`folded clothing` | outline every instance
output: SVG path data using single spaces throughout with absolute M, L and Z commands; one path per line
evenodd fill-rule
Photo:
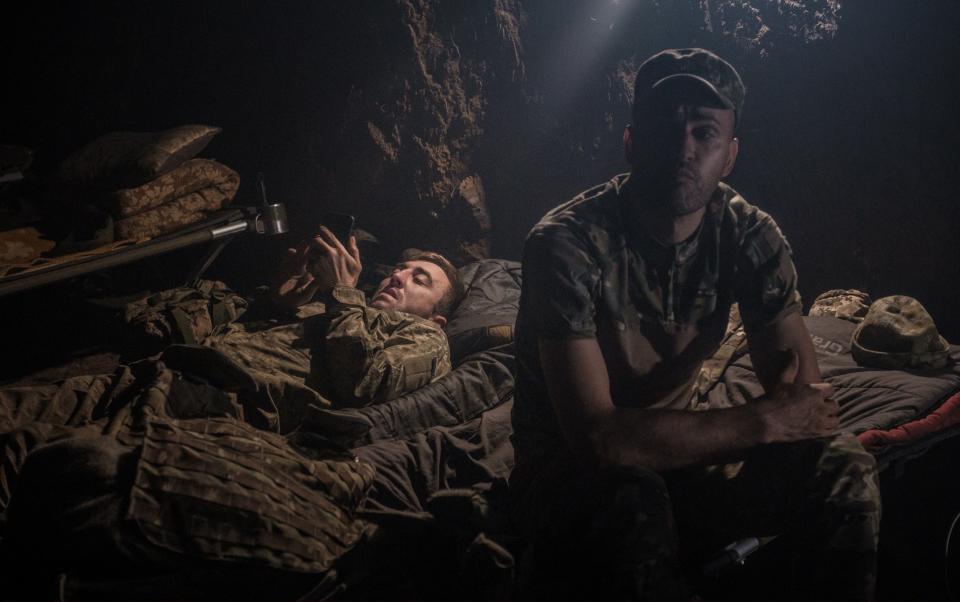
M 229 204 L 239 188 L 240 178 L 235 171 L 215 161 L 204 159 L 193 159 L 157 179 L 136 188 L 119 190 L 110 194 L 108 204 L 110 212 L 120 218 L 115 223 L 115 235 L 117 239 L 151 237 L 166 233 L 203 220 L 211 213 Z

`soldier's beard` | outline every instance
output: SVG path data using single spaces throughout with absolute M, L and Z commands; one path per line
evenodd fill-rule
M 702 180 L 691 172 L 681 170 L 677 173 L 670 175 L 659 181 L 651 183 L 650 196 L 651 208 L 670 217 L 681 217 L 697 211 L 707 205 L 711 196 L 705 192 Z

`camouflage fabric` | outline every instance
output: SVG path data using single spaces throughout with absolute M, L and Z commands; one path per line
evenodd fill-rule
M 931 316 L 919 301 L 909 296 L 896 295 L 879 299 L 871 305 L 865 317 L 852 335 L 851 348 L 852 355 L 859 365 L 891 369 L 907 369 L 928 370 L 944 368 L 949 362 L 949 344 L 938 332 Z
M 14 491 L 18 476 L 28 453 L 39 445 L 96 423 L 102 424 L 93 430 L 100 433 L 109 415 L 118 411 L 118 400 L 134 379 L 129 369 L 125 367 L 112 374 L 74 376 L 52 383 L 0 386 L 0 526 Z
M 36 228 L 32 226 L 24 226 L 0 231 L 0 276 L 6 275 L 14 267 L 27 264 L 52 250 L 56 244 Z
M 373 480 L 374 468 L 352 457 L 313 460 L 293 449 L 282 437 L 257 430 L 237 420 L 226 418 L 179 420 L 151 417 L 148 422 L 125 519 L 137 524 L 149 543 L 187 556 L 264 565 L 287 570 L 318 573 L 330 569 L 333 562 L 360 540 L 366 524 L 352 516 Z
M 731 307 L 727 329 L 722 342 L 715 353 L 704 361 L 697 377 L 695 388 L 697 404 L 694 409 L 705 409 L 706 396 L 710 389 L 720 381 L 726 369 L 734 359 L 748 352 L 748 346 L 745 332 L 739 312 L 739 307 L 735 302 Z
M 294 448 L 284 437 L 258 430 L 238 419 L 240 404 L 233 405 L 226 394 L 153 361 L 139 365 L 134 378 L 123 378 L 103 394 L 119 412 L 76 426 L 31 421 L 0 437 L 4 462 L 0 468 L 0 511 L 6 511 L 8 543 L 30 565 L 98 571 L 103 577 L 116 576 L 113 561 L 134 562 L 142 567 L 212 570 L 198 560 L 321 574 L 362 538 L 367 524 L 353 516 L 372 481 L 374 468 L 350 455 L 320 447 Z
M 228 205 L 233 199 L 239 187 L 239 176 L 224 166 L 220 166 L 220 180 L 208 181 L 206 185 L 167 200 L 163 199 L 173 193 L 166 188 L 172 181 L 181 178 L 187 181 L 182 183 L 198 184 L 193 179 L 194 173 L 173 173 L 163 177 L 155 186 L 148 184 L 134 191 L 143 191 L 143 197 L 136 197 L 136 193 L 124 195 L 127 199 L 135 197 L 139 200 L 132 204 L 137 207 L 160 201 L 161 204 L 117 220 L 114 224 L 115 237 L 122 239 L 154 237 L 201 221 L 214 212 Z M 115 200 L 119 204 L 125 201 Z
M 324 318 L 310 318 L 305 323 L 306 332 L 312 332 L 315 324 L 326 323 L 322 363 L 318 366 L 321 377 L 331 386 L 339 403 L 343 405 L 358 406 L 387 401 L 426 385 L 449 372 L 451 368 L 450 352 L 446 337 L 441 327 L 434 322 L 400 312 L 366 307 L 362 292 L 348 287 L 336 287 L 331 295 L 338 302 L 328 307 Z
M 150 355 L 173 343 L 195 344 L 213 334 L 217 329 L 233 322 L 245 312 L 248 306 L 247 300 L 231 290 L 222 281 L 202 280 L 196 287 L 182 287 L 162 291 L 126 305 L 123 311 L 124 333 L 128 347 L 140 356 Z
M 59 171 L 60 178 L 68 183 L 99 188 L 128 188 L 141 185 L 173 169 L 201 152 L 222 129 L 205 125 L 185 125 L 159 132 L 112 132 L 104 135 L 75 152 L 61 163 Z
M 243 325 L 235 325 L 206 339 L 203 344 L 223 354 L 269 390 L 271 396 L 289 412 L 294 406 L 305 411 L 307 404 L 350 406 L 360 406 L 392 400 L 432 382 L 451 371 L 449 347 L 443 330 L 433 322 L 404 313 L 367 307 L 362 291 L 349 287 L 335 287 L 328 305 L 313 303 L 301 310 L 304 320 L 249 332 Z
M 259 328 L 231 322 L 243 304 L 229 305 L 233 295 L 217 281 L 204 281 L 199 289 L 173 289 L 127 308 L 131 328 L 137 328 L 140 355 L 148 355 L 167 347 L 159 357 L 169 367 L 202 379 L 235 400 L 225 405 L 245 406 L 246 415 L 237 414 L 257 427 L 285 434 L 296 429 L 309 407 L 360 406 L 392 400 L 427 385 L 451 371 L 450 355 L 444 332 L 432 322 L 403 313 L 366 307 L 362 293 L 356 289 L 338 288 L 330 305 L 316 303 L 304 308 L 305 320 Z M 114 413 L 105 395 L 119 383 L 114 375 L 77 376 L 58 383 L 0 387 L 0 433 L 35 420 L 57 424 L 77 424 Z M 193 415 L 210 410 L 203 402 L 197 410 L 179 410 L 176 415 Z M 216 309 L 219 293 L 225 293 L 228 308 Z M 201 345 L 168 344 L 184 341 L 184 332 Z
M 312 574 L 322 573 L 364 536 L 368 525 L 353 514 L 372 482 L 373 466 L 331 450 L 322 437 L 286 437 L 262 429 L 295 433 L 295 415 L 308 403 L 329 403 L 306 383 L 321 375 L 359 403 L 391 399 L 429 382 L 451 369 L 443 331 L 433 323 L 405 314 L 365 307 L 361 292 L 342 287 L 322 313 L 314 306 L 307 320 L 252 332 L 237 323 L 205 340 L 208 346 L 171 345 L 158 360 L 146 360 L 122 367 L 113 375 L 71 378 L 56 384 L 0 389 L 0 447 L 0 525 L 6 517 L 13 547 L 28 566 L 47 567 L 52 549 L 56 556 L 53 566 L 84 566 L 85 551 L 96 550 L 95 570 L 107 570 L 115 557 L 143 566 L 193 571 L 198 559 L 224 564 Z M 280 415 L 272 422 L 262 420 L 271 410 Z M 283 416 L 291 406 L 293 418 Z
M 113 191 L 106 197 L 106 206 L 116 218 L 130 217 L 161 206 L 197 192 L 199 197 L 190 197 L 204 200 L 203 206 L 209 209 L 217 209 L 234 197 L 240 184 L 239 174 L 223 164 L 207 159 L 192 159 L 141 186 Z
M 517 324 L 518 391 L 514 411 L 517 452 L 558 445 L 559 429 L 548 398 L 539 361 L 538 338 L 597 337 L 610 373 L 611 394 L 616 405 L 682 409 L 689 408 L 694 386 L 703 361 L 714 353 L 726 334 L 731 304 L 737 302 L 746 327 L 763 327 L 801 309 L 789 246 L 770 216 L 749 204 L 729 186 L 721 184 L 707 209 L 701 228 L 688 242 L 664 248 L 646 234 L 628 230 L 620 211 L 632 194 L 628 175 L 621 175 L 550 211 L 531 232 L 524 247 L 522 293 Z
M 701 48 L 666 49 L 647 59 L 637 70 L 634 86 L 635 112 L 643 109 L 646 95 L 666 82 L 678 78 L 695 78 L 707 85 L 726 107 L 733 110 L 735 115 L 735 121 L 738 125 L 741 118 L 746 89 L 739 74 L 733 66 L 712 52 Z
M 820 316 L 835 317 L 857 323 L 861 322 L 866 314 L 872 301 L 868 294 L 855 289 L 833 289 L 820 294 L 814 301 L 809 311 L 809 316 Z
M 327 408 L 332 405 L 330 392 L 316 384 L 311 376 L 312 363 L 311 359 L 315 346 L 304 334 L 302 322 L 293 322 L 260 330 L 247 328 L 245 324 L 232 324 L 202 341 L 206 349 L 179 348 L 175 350 L 179 357 L 170 365 L 190 371 L 204 370 L 221 371 L 214 363 L 242 373 L 253 381 L 250 387 L 262 393 L 255 412 L 267 422 L 259 426 L 276 432 L 287 433 L 297 428 L 311 405 Z M 174 349 L 170 349 L 164 355 L 165 359 Z M 210 355 L 205 352 L 216 352 Z
M 60 425 L 79 426 L 105 416 L 116 388 L 131 378 L 128 371 L 111 374 L 74 376 L 54 383 L 38 383 L 0 387 L 0 433 L 7 433 L 33 421 Z
M 795 584 L 786 581 L 792 571 L 784 570 L 784 592 L 796 593 L 799 599 L 871 599 L 875 578 L 874 570 L 880 517 L 880 498 L 875 460 L 850 434 L 832 438 L 757 447 L 736 465 L 689 469 L 660 474 L 641 468 L 612 468 L 600 471 L 587 470 L 562 449 L 534 474 L 524 474 L 527 468 L 518 466 L 511 478 L 511 509 L 514 521 L 532 544 L 530 556 L 534 585 L 526 584 L 522 597 L 557 599 L 689 599 L 680 571 L 681 559 L 695 566 L 731 542 L 742 538 L 780 534 L 793 540 Z M 543 586 L 555 588 L 546 592 L 536 590 Z

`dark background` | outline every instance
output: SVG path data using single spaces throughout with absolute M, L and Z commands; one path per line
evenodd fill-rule
M 207 123 L 224 129 L 201 155 L 219 159 L 242 174 L 238 203 L 256 204 L 255 173 L 264 171 L 272 200 L 287 203 L 295 231 L 273 239 L 249 237 L 233 242 L 209 274 L 243 290 L 267 281 L 284 246 L 313 231 L 324 210 L 346 210 L 382 242 L 369 256 L 387 259 L 406 246 L 437 248 L 463 261 L 485 249 L 491 256 L 519 259 L 524 234 L 547 209 L 623 170 L 621 133 L 629 119 L 632 73 L 643 59 L 664 47 L 705 46 L 738 65 L 748 88 L 738 165 L 729 180 L 748 200 L 774 215 L 793 246 L 805 302 L 830 288 L 859 288 L 874 296 L 910 294 L 924 303 L 949 341 L 960 344 L 960 257 L 957 154 L 960 132 L 956 77 L 960 53 L 960 2 L 872 0 L 384 0 L 245 2 L 102 1 L 29 4 L 4 10 L 0 34 L 4 102 L 0 142 L 34 148 L 36 177 L 42 180 L 71 152 L 110 130 L 156 131 L 187 123 Z M 885 558 L 903 569 L 882 574 L 888 599 L 908 599 L 937 584 L 942 560 L 941 537 L 955 510 L 955 479 L 948 479 L 955 445 L 900 480 L 885 480 Z M 14 325 L 27 344 L 11 344 L 21 368 L 32 367 L 62 340 L 38 327 L 72 335 L 77 345 L 103 334 L 96 320 L 80 314 L 75 289 L 50 287 L 2 300 L 4 332 Z M 465 216 L 457 188 L 470 175 L 482 179 L 491 226 L 489 233 Z M 126 272 L 149 282 L 157 262 Z M 946 478 L 952 490 L 931 497 L 929 487 Z
M 960 50 L 960 4 L 954 0 L 896 1 L 824 1 L 484 0 L 480 1 L 386 0 L 347 2 L 151 2 L 37 3 L 4 15 L 4 108 L 0 142 L 34 147 L 41 174 L 88 141 L 112 130 L 155 131 L 186 123 L 208 123 L 224 129 L 202 155 L 221 160 L 242 174 L 239 202 L 255 203 L 254 173 L 264 170 L 272 199 L 287 202 L 296 231 L 284 240 L 249 239 L 231 246 L 212 272 L 240 289 L 265 281 L 279 251 L 295 237 L 310 232 L 325 209 L 346 209 L 383 241 L 384 256 L 407 246 L 434 247 L 457 255 L 457 240 L 466 236 L 452 194 L 464 176 L 481 176 L 493 227 L 485 239 L 492 256 L 518 258 L 525 232 L 550 207 L 624 169 L 619 138 L 628 120 L 632 71 L 648 54 L 667 46 L 705 45 L 739 66 L 748 87 L 739 163 L 729 181 L 750 201 L 774 215 L 793 246 L 805 301 L 830 288 L 859 288 L 873 295 L 910 294 L 925 304 L 948 339 L 960 342 L 960 317 L 956 301 L 960 275 L 959 208 L 954 199 L 960 173 L 954 166 L 960 133 L 955 81 Z

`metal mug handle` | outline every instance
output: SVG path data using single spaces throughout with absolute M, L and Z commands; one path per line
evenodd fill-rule
M 288 225 L 285 207 L 283 203 L 276 203 L 261 207 L 261 211 L 255 218 L 254 223 L 254 227 L 257 233 L 271 235 L 284 233 L 288 231 Z

